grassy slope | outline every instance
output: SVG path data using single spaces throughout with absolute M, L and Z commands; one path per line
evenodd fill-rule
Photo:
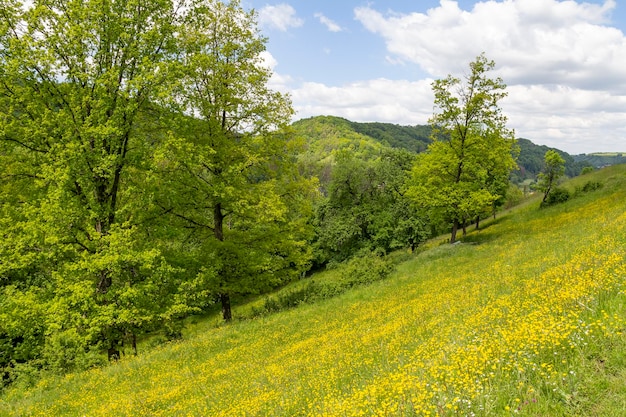
M 463 244 L 436 246 L 401 264 L 391 278 L 320 303 L 208 330 L 184 342 L 167 345 L 109 367 L 62 378 L 44 379 L 32 390 L 7 392 L 0 402 L 0 414 L 13 415 L 165 416 L 188 415 L 444 415 L 609 416 L 626 415 L 626 336 L 626 285 L 626 166 L 616 166 L 570 182 L 571 188 L 591 179 L 603 181 L 604 187 L 562 205 L 539 211 L 537 200 L 503 216 L 479 232 L 470 233 Z

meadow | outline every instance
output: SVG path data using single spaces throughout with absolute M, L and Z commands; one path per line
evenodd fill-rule
M 471 231 L 459 244 L 451 245 L 436 240 L 414 255 L 401 257 L 394 272 L 385 280 L 353 288 L 340 295 L 271 314 L 246 318 L 250 305 L 233 312 L 241 318 L 228 326 L 211 319 L 188 328 L 182 341 L 161 345 L 136 357 L 128 356 L 113 365 L 63 377 L 47 376 L 31 387 L 13 387 L 0 397 L 0 415 L 33 416 L 526 416 L 626 416 L 626 166 L 617 166 L 570 180 L 565 186 L 572 191 L 591 180 L 601 182 L 603 188 L 577 195 L 565 204 L 541 209 L 535 198 L 487 223 L 478 231 Z

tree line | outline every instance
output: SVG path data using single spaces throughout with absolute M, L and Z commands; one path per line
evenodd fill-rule
M 359 253 L 383 254 L 399 248 L 416 248 L 422 241 L 445 228 L 451 229 L 451 243 L 465 223 L 492 213 L 503 202 L 517 153 L 514 137 L 499 106 L 506 87 L 501 79 L 488 77 L 495 64 L 480 54 L 463 80 L 452 76 L 434 82 L 435 112 L 430 121 L 432 143 L 420 154 L 363 142 L 334 149 L 321 159 L 307 159 L 306 141 L 289 126 L 294 112 L 289 97 L 267 87 L 271 72 L 261 57 L 267 40 L 258 31 L 255 12 L 245 10 L 238 0 L 156 0 L 94 1 L 37 0 L 26 6 L 15 0 L 2 0 L 0 10 L 0 364 L 5 384 L 18 375 L 41 369 L 64 371 L 86 368 L 118 357 L 124 346 L 136 347 L 137 337 L 159 329 L 175 335 L 181 318 L 220 304 L 224 321 L 232 320 L 232 296 L 264 292 L 302 276 L 309 270 L 341 262 Z

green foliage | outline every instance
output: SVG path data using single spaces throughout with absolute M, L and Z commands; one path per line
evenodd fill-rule
M 578 196 L 582 194 L 595 191 L 600 189 L 604 186 L 602 182 L 598 181 L 594 181 L 592 180 L 586 182 L 581 186 L 576 186 L 574 191 L 573 196 Z
M 425 151 L 430 142 L 431 126 L 402 126 L 386 123 L 363 123 L 351 122 L 352 128 L 357 132 L 371 137 L 394 148 L 405 149 L 415 153 L 419 153 Z
M 594 171 L 594 167 L 592 166 L 586 166 L 581 170 L 581 174 L 579 175 L 585 175 L 590 173 Z
M 505 85 L 501 79 L 489 79 L 486 73 L 496 65 L 481 55 L 470 66 L 471 72 L 464 81 L 451 76 L 433 83 L 436 111 L 430 122 L 433 129 L 433 141 L 426 152 L 420 155 L 413 169 L 409 194 L 415 203 L 429 210 L 445 222 L 452 224 L 451 243 L 455 242 L 457 229 L 469 219 L 474 219 L 486 210 L 504 202 L 510 172 L 515 166 L 516 153 L 514 133 L 506 127 L 506 119 L 498 106 L 498 101 L 505 97 Z
M 336 163 L 333 167 L 330 181 L 327 187 L 327 196 L 318 203 L 315 220 L 316 234 L 314 245 L 317 263 L 321 265 L 331 262 L 342 262 L 362 249 L 371 250 L 378 249 L 386 253 L 395 249 L 407 247 L 415 247 L 427 237 L 425 222 L 418 211 L 404 195 L 405 182 L 413 160 L 413 155 L 403 150 L 386 149 L 376 157 L 361 159 L 348 150 L 335 152 Z
M 268 89 L 270 70 L 262 63 L 261 54 L 265 49 L 265 39 L 257 32 L 254 12 L 245 12 L 237 2 L 210 1 L 195 13 L 188 16 L 179 52 L 182 62 L 181 75 L 174 95 L 182 108 L 172 118 L 177 130 L 158 147 L 155 159 L 156 170 L 153 181 L 168 191 L 159 193 L 155 202 L 170 219 L 169 226 L 184 235 L 187 249 L 192 250 L 196 259 L 186 265 L 188 274 L 206 276 L 206 271 L 211 270 L 207 280 L 202 278 L 208 297 L 221 299 L 225 319 L 230 320 L 230 294 L 258 293 L 285 283 L 308 268 L 310 253 L 306 243 L 310 236 L 308 222 L 315 181 L 303 178 L 297 171 L 295 154 L 300 144 L 286 128 L 293 111 L 288 97 Z M 198 115 L 192 120 L 188 114 Z
M 149 237 L 149 223 L 143 213 L 151 202 L 141 185 L 146 179 L 146 161 L 150 160 L 152 147 L 141 128 L 153 103 L 165 104 L 178 68 L 176 38 L 179 12 L 169 0 L 152 0 L 141 3 L 104 1 L 74 2 L 39 0 L 26 9 L 4 3 L 0 39 L 2 67 L 0 74 L 0 230 L 3 239 L 0 243 L 0 284 L 5 298 L 0 309 L 5 328 L 0 336 L 6 350 L 0 367 L 13 367 L 25 361 L 53 370 L 81 369 L 99 361 L 91 356 L 101 348 L 116 356 L 124 335 L 148 330 L 161 324 L 175 306 L 178 282 L 175 272 Z
M 546 207 L 551 206 L 557 204 L 563 203 L 569 200 L 571 196 L 570 192 L 566 188 L 554 187 L 548 196 L 545 200 L 541 202 L 541 207 Z
M 267 88 L 270 71 L 261 62 L 266 40 L 257 31 L 254 12 L 245 12 L 238 2 L 149 0 L 140 2 L 36 0 L 26 9 L 11 1 L 2 2 L 0 29 L 0 257 L 0 370 L 11 380 L 22 370 L 74 371 L 100 363 L 104 352 L 114 359 L 141 334 L 164 328 L 176 337 L 176 320 L 229 294 L 265 291 L 292 279 L 308 268 L 311 204 L 315 181 L 303 178 L 297 171 L 295 153 L 301 143 L 285 129 L 293 112 L 288 98 Z
M 591 168 L 600 168 L 612 165 L 626 163 L 626 154 L 619 152 L 612 153 L 594 153 L 588 154 L 574 155 L 573 157 L 576 162 L 580 164 L 586 164 Z
M 522 201 L 524 197 L 524 193 L 521 188 L 514 184 L 510 184 L 506 192 L 506 198 L 505 202 L 504 207 L 508 209 L 513 207 L 517 205 Z
M 553 150 L 548 150 L 544 157 L 544 171 L 539 174 L 536 188 L 540 191 L 544 193 L 542 204 L 547 202 L 549 195 L 552 190 L 552 188 L 556 186 L 558 181 L 563 175 L 565 171 L 565 166 L 564 168 L 565 161 L 559 153 Z M 558 197 L 562 199 L 562 196 Z
M 473 236 L 479 244 L 439 245 L 404 259 L 390 276 L 381 283 L 351 290 L 338 297 L 259 318 L 216 327 L 214 317 L 198 322 L 184 334 L 193 336 L 179 343 L 165 345 L 113 366 L 59 378 L 52 376 L 29 388 L 10 387 L 0 399 L 0 415 L 85 415 L 96 416 L 157 414 L 165 410 L 194 415 L 247 414 L 285 416 L 326 412 L 331 415 L 398 414 L 417 411 L 445 414 L 450 403 L 450 414 L 547 416 L 586 415 L 621 416 L 626 384 L 624 318 L 624 260 L 626 167 L 613 167 L 570 182 L 568 187 L 590 180 L 603 182 L 604 188 L 547 211 L 528 205 L 517 208 Z M 338 279 L 334 269 L 291 284 Z M 259 396 L 259 386 L 267 389 Z
M 601 182 L 597 181 L 589 181 L 584 184 L 582 188 L 582 192 L 588 192 L 597 190 L 601 188 L 602 188 L 603 184 Z

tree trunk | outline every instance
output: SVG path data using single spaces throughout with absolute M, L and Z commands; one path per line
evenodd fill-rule
M 218 241 L 222 242 L 224 241 L 223 228 L 224 215 L 222 211 L 221 203 L 216 203 L 213 209 L 214 224 L 213 228 L 214 236 Z
M 217 203 L 214 207 L 214 236 L 218 241 L 222 242 L 224 241 L 223 228 L 224 215 L 222 210 L 221 203 Z M 222 293 L 219 295 L 222 308 L 223 319 L 227 322 L 230 322 L 232 319 L 232 314 L 231 310 L 230 297 L 228 293 Z
M 475 229 L 477 230 L 479 229 L 480 217 L 481 216 L 477 216 L 476 218 Z
M 220 294 L 220 301 L 222 306 L 222 310 L 223 318 L 226 322 L 230 322 L 232 319 L 232 315 L 229 294 L 225 293 L 221 293 L 223 294 Z
M 116 361 L 120 359 L 120 352 L 115 345 L 112 344 L 112 346 L 108 348 L 107 352 L 108 356 L 108 360 L 111 362 Z
M 134 355 L 135 356 L 137 356 L 138 352 L 137 351 L 137 338 L 135 332 L 131 332 L 131 342 Z
M 467 228 L 467 221 L 464 219 L 462 223 L 462 233 L 463 237 L 465 237 L 467 233 L 466 226 Z
M 456 236 L 459 226 L 459 222 L 458 220 L 454 220 L 453 223 L 450 241 L 450 244 L 452 244 L 456 242 Z

